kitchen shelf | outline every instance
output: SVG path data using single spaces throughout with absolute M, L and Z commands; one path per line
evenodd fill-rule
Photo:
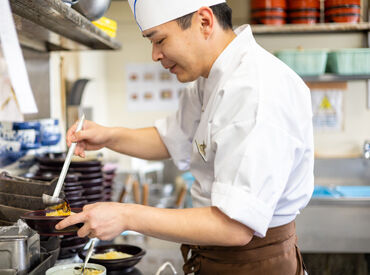
M 329 23 L 307 24 L 287 24 L 279 26 L 267 25 L 251 25 L 252 30 L 254 34 L 288 34 L 311 33 L 318 33 L 341 32 L 339 33 L 348 32 L 370 32 L 370 22 L 361 22 L 359 23 Z
M 91 23 L 89 20 L 76 11 L 65 4 L 60 0 L 10 0 L 11 7 L 15 20 L 17 31 L 20 37 L 21 44 L 35 49 L 44 51 L 67 50 L 82 50 L 86 49 L 109 50 L 117 50 L 121 48 L 121 44 Z
M 325 75 L 315 76 L 304 76 L 302 77 L 304 81 L 309 82 L 342 82 L 349 81 L 364 80 L 368 80 L 370 79 L 370 75 L 345 75 L 327 74 L 323 74 Z

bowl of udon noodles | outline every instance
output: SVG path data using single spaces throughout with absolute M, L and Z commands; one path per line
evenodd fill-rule
M 46 275 L 80 275 L 82 271 L 82 269 L 83 263 L 76 263 L 72 264 L 65 264 L 56 266 L 51 268 L 46 271 Z M 105 267 L 97 264 L 88 263 L 83 273 L 83 275 L 105 275 L 107 274 L 106 269 Z
M 122 244 L 112 244 L 110 245 L 99 245 L 95 247 L 92 255 L 89 262 L 99 264 L 104 266 L 109 271 L 113 271 L 118 270 L 122 271 L 129 272 L 134 269 L 134 267 L 142 258 L 145 255 L 146 251 L 137 246 Z M 78 253 L 80 258 L 84 260 L 87 254 L 87 250 L 83 250 Z

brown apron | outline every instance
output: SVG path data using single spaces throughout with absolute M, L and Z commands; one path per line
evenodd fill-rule
M 295 229 L 295 222 L 293 221 L 285 225 L 269 229 L 266 234 L 266 238 L 261 238 L 254 236 L 247 245 L 240 247 L 197 246 L 189 245 L 181 245 L 181 251 L 185 262 L 183 269 L 185 274 L 195 273 L 197 275 L 225 275 L 229 274 L 234 275 L 304 275 L 304 266 L 301 254 L 297 246 L 297 239 Z M 191 250 L 191 258 L 187 256 Z

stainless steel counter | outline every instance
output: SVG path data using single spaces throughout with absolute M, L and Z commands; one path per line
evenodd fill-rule
M 302 252 L 311 253 L 370 253 L 370 199 L 312 199 L 309 204 L 296 219 L 298 242 Z

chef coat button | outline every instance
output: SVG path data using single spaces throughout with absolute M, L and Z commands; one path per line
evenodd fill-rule
M 204 112 L 204 108 L 202 108 L 201 111 Z

